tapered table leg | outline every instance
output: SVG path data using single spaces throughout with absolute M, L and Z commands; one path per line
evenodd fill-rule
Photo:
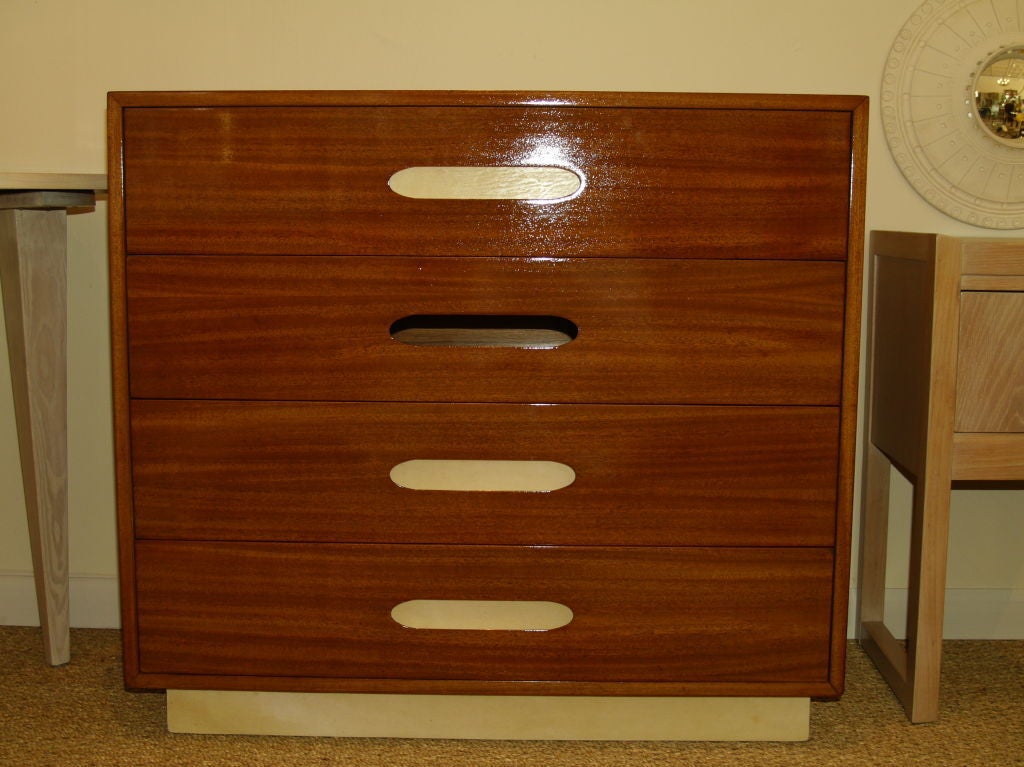
M 0 193 L 0 221 L 0 273 L 20 455 L 38 607 L 46 658 L 51 665 L 63 664 L 70 660 L 69 617 L 67 420 L 67 282 L 66 207 L 91 206 L 95 196 L 90 192 Z

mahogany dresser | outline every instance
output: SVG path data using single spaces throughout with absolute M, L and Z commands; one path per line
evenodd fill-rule
M 348 92 L 111 93 L 109 114 L 112 303 L 125 674 L 130 688 L 479 695 L 836 697 L 843 689 L 855 424 L 867 101 L 864 97 L 579 93 Z

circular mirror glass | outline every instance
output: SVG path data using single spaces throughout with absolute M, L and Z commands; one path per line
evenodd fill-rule
M 975 82 L 975 96 L 976 115 L 986 129 L 999 139 L 1024 147 L 1024 45 L 1006 48 L 989 61 L 982 69 Z

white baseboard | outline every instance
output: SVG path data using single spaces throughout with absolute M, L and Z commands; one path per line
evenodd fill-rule
M 1024 639 L 1024 589 L 946 589 L 943 635 L 945 639 L 1017 640 Z M 906 617 L 908 594 L 906 589 L 886 589 L 885 624 L 897 639 L 905 639 Z M 848 635 L 852 638 L 856 633 L 855 619 L 856 593 L 855 588 L 851 591 Z
M 120 628 L 120 618 L 118 579 L 113 576 L 72 575 L 70 583 L 70 616 L 71 626 L 77 628 Z M 29 573 L 0 572 L 0 625 L 39 626 L 39 620 L 33 576 Z
M 947 639 L 1024 639 L 1024 589 L 948 589 L 946 596 L 944 634 Z M 78 628 L 120 628 L 118 583 L 114 576 L 71 576 L 71 626 Z M 32 574 L 17 572 L 0 572 L 0 625 L 39 625 Z M 888 589 L 886 601 L 886 624 L 897 638 L 904 638 L 907 591 L 903 589 Z M 855 618 L 856 590 L 851 590 L 848 634 L 852 638 L 856 635 Z

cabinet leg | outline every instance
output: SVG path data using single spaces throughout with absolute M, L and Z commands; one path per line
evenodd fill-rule
M 912 526 L 907 627 L 907 661 L 909 693 L 903 703 L 912 722 L 935 721 L 938 717 L 940 670 L 941 664 L 951 482 L 945 477 L 935 476 L 935 472 L 925 471 L 925 477 L 914 487 L 914 505 Z
M 905 645 L 895 638 L 883 622 L 889 461 L 872 446 L 865 465 L 864 504 L 860 585 L 860 642 L 904 707 L 910 720 L 915 723 L 934 721 L 938 716 L 950 491 L 950 483 L 935 471 L 926 471 L 914 483 L 908 599 L 907 638 Z
M 899 699 L 904 700 L 908 691 L 907 654 L 904 647 L 884 624 L 885 592 L 891 463 L 884 453 L 874 446 L 868 435 L 865 439 L 863 470 L 859 581 L 858 588 L 858 637 L 862 646 Z
M 66 210 L 5 210 L 0 212 L 0 271 L 24 489 L 40 621 L 43 631 L 44 652 L 49 663 L 58 666 L 70 659 L 68 580 L 66 293 Z
M 866 439 L 863 470 L 861 534 L 858 595 L 858 630 L 860 639 L 865 636 L 864 624 L 883 622 L 884 614 L 891 463 L 883 453 Z

